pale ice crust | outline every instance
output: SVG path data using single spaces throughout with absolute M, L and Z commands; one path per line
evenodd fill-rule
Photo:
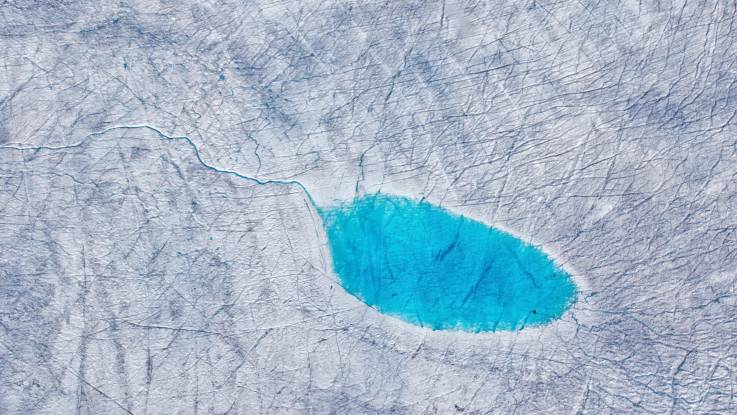
M 737 412 L 737 43 L 736 5 L 727 1 L 592 2 L 584 1 L 434 2 L 410 2 L 7 2 L 0 12 L 0 414 L 455 414 L 727 414 Z M 334 274 L 316 205 L 325 206 L 377 191 L 431 202 L 509 232 L 540 247 L 573 275 L 580 293 L 571 310 L 555 323 L 518 332 L 472 333 L 424 329 L 381 314 L 342 290 Z

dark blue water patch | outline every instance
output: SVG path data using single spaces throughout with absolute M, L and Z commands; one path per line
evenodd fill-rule
M 420 326 L 437 329 L 479 332 L 505 330 L 520 330 L 526 327 L 543 325 L 561 317 L 575 300 L 577 289 L 570 275 L 558 266 L 541 250 L 507 233 L 423 201 L 415 201 L 403 197 L 375 194 L 355 199 L 350 203 L 320 210 L 326 230 L 335 270 L 347 291 L 381 312 Z

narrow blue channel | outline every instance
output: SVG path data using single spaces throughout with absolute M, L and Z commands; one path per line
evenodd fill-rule
M 418 202 L 403 197 L 375 194 L 358 198 L 349 203 L 320 210 L 326 230 L 332 255 L 334 268 L 346 290 L 381 312 L 420 326 L 436 329 L 478 332 L 521 329 L 548 323 L 561 317 L 575 300 L 577 290 L 572 278 L 540 250 L 509 234 L 423 201 Z

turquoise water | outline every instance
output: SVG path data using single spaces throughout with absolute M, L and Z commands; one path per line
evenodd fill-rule
M 335 269 L 344 289 L 380 311 L 417 325 L 434 329 L 462 330 L 474 332 L 520 329 L 547 323 L 561 317 L 575 300 L 577 290 L 569 274 L 559 268 L 540 250 L 509 234 L 428 203 L 395 196 L 376 194 L 355 199 L 352 203 L 320 210 L 326 229 Z

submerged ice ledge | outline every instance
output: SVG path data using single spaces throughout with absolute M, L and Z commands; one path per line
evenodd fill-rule
M 577 289 L 570 275 L 558 266 L 541 250 L 507 233 L 425 202 L 381 194 L 374 194 L 355 199 L 351 202 L 320 210 L 325 226 L 332 255 L 334 268 L 346 290 L 381 312 L 420 326 L 443 330 L 461 330 L 475 332 L 514 330 L 546 324 L 561 317 L 575 301 Z

